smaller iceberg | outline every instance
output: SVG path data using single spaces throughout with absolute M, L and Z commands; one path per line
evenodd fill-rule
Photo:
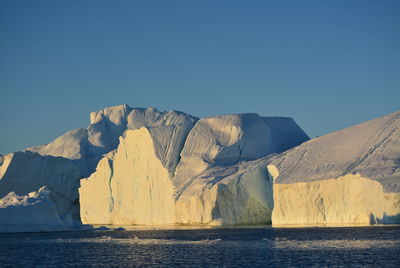
M 70 215 L 60 216 L 58 213 L 57 207 L 54 201 L 54 197 L 47 186 L 43 186 L 37 191 L 31 192 L 26 195 L 18 195 L 14 192 L 11 192 L 1 199 L 0 200 L 0 232 L 29 232 L 52 231 L 61 231 L 71 229 L 79 225 Z

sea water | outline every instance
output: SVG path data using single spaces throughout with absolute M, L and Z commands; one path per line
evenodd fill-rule
M 172 229 L 172 230 L 161 229 L 118 231 L 90 231 L 68 232 L 32 233 L 0 234 L 0 267 L 141 267 L 145 266 L 164 267 L 182 266 L 187 267 L 293 267 L 331 266 L 340 267 L 350 266 L 361 267 L 400 267 L 400 226 L 383 227 L 327 228 L 273 228 L 269 227 L 249 228 Z

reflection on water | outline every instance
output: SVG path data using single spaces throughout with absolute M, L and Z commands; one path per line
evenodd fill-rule
M 213 267 L 263 267 L 267 266 L 278 267 L 298 266 L 305 267 L 319 266 L 398 267 L 400 262 L 400 227 L 386 227 L 330 228 L 227 228 L 156 230 L 102 231 L 40 233 L 10 234 L 0 234 L 0 267 L 129 267 L 147 266 L 168 267 L 172 266 Z
M 267 243 L 271 248 L 278 249 L 296 250 L 300 249 L 305 250 L 331 250 L 335 249 L 346 250 L 357 249 L 380 248 L 382 249 L 387 248 L 400 248 L 400 240 L 355 240 L 357 239 L 349 240 L 289 240 L 284 237 L 277 237 L 273 240 L 264 237 L 262 240 L 254 240 L 253 243 L 258 243 L 261 245 Z M 108 243 L 112 244 L 115 243 L 119 244 L 166 245 L 183 245 L 187 244 L 200 245 L 206 245 L 216 243 L 220 243 L 231 244 L 237 241 L 224 241 L 221 239 L 186 240 L 168 239 L 142 239 L 137 237 L 129 238 L 117 238 L 110 236 L 102 236 L 94 238 L 68 239 L 61 238 L 46 240 L 45 241 L 39 240 L 29 241 L 29 243 L 35 242 L 40 243 Z
M 400 240 L 313 240 L 309 241 L 293 240 L 288 240 L 286 239 L 282 240 L 278 239 L 278 240 L 272 242 L 274 248 L 279 249 L 285 249 L 292 250 L 290 249 L 315 250 L 322 250 L 320 249 L 329 250 L 339 249 L 342 250 L 363 249 L 374 248 L 382 248 L 380 249 L 389 248 L 400 248 Z
M 108 243 L 113 244 L 111 243 L 126 244 L 140 244 L 147 245 L 151 244 L 158 245 L 163 245 L 196 244 L 200 245 L 205 244 L 203 245 L 219 242 L 223 239 L 217 239 L 209 240 L 211 239 L 197 240 L 187 240 L 165 239 L 142 239 L 135 237 L 127 239 L 121 238 L 114 238 L 110 236 L 100 236 L 102 237 L 94 238 L 72 239 L 65 239 L 59 238 L 55 240 L 49 240 L 45 242 L 52 243 Z M 37 241 L 41 243 L 41 241 Z

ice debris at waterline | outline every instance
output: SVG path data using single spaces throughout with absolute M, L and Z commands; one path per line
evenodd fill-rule
M 308 141 L 308 137 L 291 118 L 279 117 L 262 117 L 256 114 L 239 114 L 223 115 L 200 119 L 181 112 L 160 112 L 153 108 L 131 108 L 125 104 L 105 109 L 91 114 L 89 128 L 70 131 L 48 144 L 29 148 L 26 151 L 0 156 L 0 232 L 71 229 L 78 222 L 100 225 L 158 225 L 181 224 L 230 225 L 245 224 L 306 224 L 399 223 L 399 201 L 400 155 L 399 112 Z

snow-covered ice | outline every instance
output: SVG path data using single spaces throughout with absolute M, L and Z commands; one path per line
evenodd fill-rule
M 399 163 L 400 155 L 400 111 L 358 125 L 316 138 L 305 143 L 276 157 L 270 162 L 268 167 L 270 174 L 274 179 L 274 200 L 275 206 L 272 220 L 273 224 L 359 224 L 400 222 L 400 167 Z

